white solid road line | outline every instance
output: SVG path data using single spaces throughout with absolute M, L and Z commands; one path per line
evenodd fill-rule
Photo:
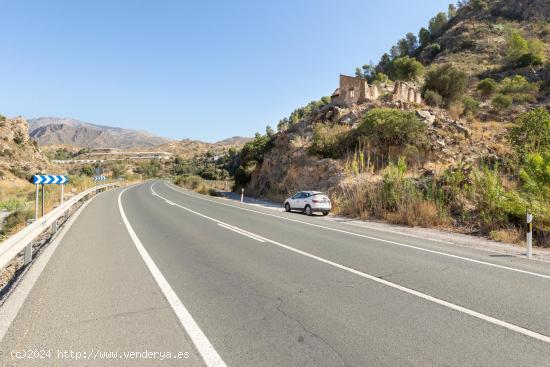
M 243 230 L 236 227 L 231 226 L 220 223 L 217 224 L 222 227 L 227 229 L 245 236 L 260 242 L 265 242 L 264 240 L 249 232 Z
M 520 273 L 541 278 L 550 279 L 550 275 L 547 275 L 520 269 L 492 263 L 475 259 L 428 249 L 421 247 L 402 243 L 371 236 L 334 228 L 290 218 L 280 216 L 234 205 L 224 203 L 184 192 L 176 189 L 165 183 L 165 186 L 179 193 L 198 199 L 246 211 L 252 212 L 285 220 L 337 232 L 390 244 L 438 255 L 457 259 L 465 261 Z M 393 232 L 397 235 L 401 235 L 397 232 Z
M 397 284 L 377 277 L 337 263 L 332 261 L 312 254 L 264 237 L 254 234 L 255 237 L 260 238 L 266 242 L 307 257 L 342 270 L 349 272 L 367 279 L 428 301 L 468 315 L 499 326 L 506 328 L 510 330 L 550 344 L 550 337 L 527 329 L 501 320 L 449 302 Z M 205 215 L 176 203 L 175 206 L 214 222 L 218 224 L 223 224 L 242 231 L 244 230 L 226 223 L 222 221 Z M 153 190 L 154 183 L 151 187 L 152 194 L 164 200 L 167 200 Z
M 118 204 L 121 216 L 131 238 L 147 267 L 175 313 L 177 317 L 200 354 L 207 367 L 226 367 L 226 365 L 186 308 L 180 300 L 150 256 L 134 231 L 125 214 L 122 204 L 121 198 L 127 188 L 118 195 Z M 167 204 L 172 205 L 170 201 L 166 200 Z

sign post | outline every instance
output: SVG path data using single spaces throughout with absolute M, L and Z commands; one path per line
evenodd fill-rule
M 36 186 L 35 193 L 35 220 L 39 219 L 38 218 L 39 204 L 39 185 L 41 185 L 42 195 L 41 194 L 42 200 L 41 216 L 43 217 L 45 214 L 45 185 L 50 184 L 61 184 L 61 204 L 63 204 L 64 198 L 64 185 L 68 180 L 66 176 L 60 175 L 33 175 L 33 182 Z M 24 256 L 24 264 L 26 265 L 32 261 L 32 244 L 26 245 Z M 52 229 L 55 231 L 57 230 L 57 221 Z
M 35 200 L 35 220 L 39 219 L 38 218 L 38 214 L 39 200 L 39 185 L 37 184 L 35 184 L 36 189 Z
M 527 258 L 530 259 L 532 258 L 532 225 L 533 217 L 532 215 L 529 211 L 527 214 L 527 222 L 528 226 L 527 237 Z
M 94 177 L 95 185 L 97 188 L 98 182 L 96 181 L 100 181 L 97 178 L 102 176 L 103 172 L 103 171 L 102 167 L 98 166 L 94 168 Z
M 45 214 L 45 186 L 46 185 L 42 184 L 42 207 L 41 216 L 42 218 Z

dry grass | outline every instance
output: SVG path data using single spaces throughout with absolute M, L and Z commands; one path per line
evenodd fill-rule
M 431 202 L 422 200 L 400 208 L 394 212 L 386 212 L 384 216 L 387 221 L 394 224 L 401 224 L 410 226 L 433 227 L 437 227 L 447 223 L 446 222 L 435 205 Z
M 512 229 L 502 229 L 494 230 L 490 232 L 489 237 L 492 240 L 506 243 L 515 244 L 519 245 L 524 244 L 524 237 L 522 233 L 513 227 Z
M 394 224 L 399 224 L 411 226 L 434 227 L 445 226 L 449 222 L 446 215 L 443 215 L 434 203 L 418 197 L 405 197 L 401 200 L 396 208 L 392 209 L 387 207 L 387 200 L 383 191 L 379 180 L 369 180 L 365 178 L 358 183 L 349 183 L 343 186 L 340 191 L 332 195 L 333 211 L 338 214 L 365 219 L 372 218 L 384 220 Z

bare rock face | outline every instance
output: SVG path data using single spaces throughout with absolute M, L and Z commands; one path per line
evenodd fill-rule
M 22 178 L 44 170 L 48 168 L 50 164 L 48 159 L 43 156 L 36 144 L 30 140 L 28 130 L 28 125 L 25 119 L 18 117 L 14 119 L 8 119 L 4 118 L 0 119 L 0 179 L 13 172 Z
M 512 19 L 525 20 L 531 20 L 550 21 L 550 3 L 546 0 L 497 0 L 491 2 L 491 13 L 495 16 L 500 16 Z

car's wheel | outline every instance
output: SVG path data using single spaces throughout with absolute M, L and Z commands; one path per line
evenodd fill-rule
M 285 203 L 285 210 L 286 212 L 290 212 L 291 210 L 290 204 L 289 203 Z
M 306 215 L 311 216 L 313 212 L 312 211 L 311 207 L 308 205 L 307 204 L 304 211 Z
M 322 211 L 323 216 L 326 216 L 330 213 L 328 211 L 324 211 L 323 213 Z

